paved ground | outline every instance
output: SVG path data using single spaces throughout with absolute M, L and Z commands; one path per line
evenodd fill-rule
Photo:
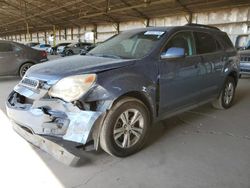
M 142 151 L 130 157 L 122 159 L 109 156 L 103 152 L 94 152 L 82 153 L 82 163 L 77 167 L 68 167 L 58 162 L 44 152 L 33 147 L 27 143 L 14 132 L 5 114 L 4 102 L 6 97 L 13 87 L 19 80 L 15 78 L 0 78 L 0 146 L 1 150 L 0 161 L 0 167 L 1 175 L 0 187 L 83 187 L 104 188 L 116 187 L 167 188 L 246 188 L 250 188 L 250 78 L 245 78 L 241 79 L 238 86 L 235 104 L 230 110 L 222 111 L 213 109 L 209 104 L 161 122 L 153 129 L 147 145 Z

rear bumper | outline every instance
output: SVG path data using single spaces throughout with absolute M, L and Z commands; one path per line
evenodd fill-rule
M 45 59 L 42 59 L 38 62 L 41 63 L 48 61 L 48 58 L 43 58 Z

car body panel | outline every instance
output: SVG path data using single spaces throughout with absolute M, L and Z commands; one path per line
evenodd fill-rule
M 41 64 L 38 66 L 34 66 L 30 68 L 27 72 L 27 76 L 38 77 L 41 79 L 46 80 L 50 82 L 55 82 L 64 77 L 74 75 L 82 74 L 86 73 L 103 71 L 109 69 L 113 69 L 119 67 L 125 66 L 129 64 L 133 63 L 133 61 L 107 58 L 90 56 L 86 56 L 76 55 L 77 56 L 70 57 L 66 57 L 62 59 L 58 59 L 51 61 L 50 61 L 45 64 Z M 55 70 L 54 67 L 58 67 Z

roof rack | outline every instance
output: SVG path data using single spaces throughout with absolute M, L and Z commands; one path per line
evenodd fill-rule
M 214 26 L 205 25 L 201 24 L 189 23 L 184 26 L 191 26 L 200 27 L 212 29 L 219 30 L 220 32 L 220 29 Z

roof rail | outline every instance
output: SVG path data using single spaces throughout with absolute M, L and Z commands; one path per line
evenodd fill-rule
M 189 23 L 184 26 L 191 26 L 200 27 L 212 29 L 219 30 L 220 32 L 220 29 L 214 26 L 205 25 L 201 24 Z

